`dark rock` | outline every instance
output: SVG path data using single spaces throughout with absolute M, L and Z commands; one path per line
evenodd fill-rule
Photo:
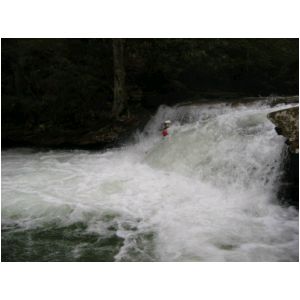
M 283 163 L 284 167 L 283 166 L 284 171 L 279 188 L 278 196 L 280 201 L 285 204 L 292 205 L 298 208 L 299 206 L 299 138 L 299 107 L 295 107 L 291 108 L 269 113 L 268 118 L 276 125 L 275 129 L 278 134 L 283 136 L 287 138 L 286 143 L 289 149 Z
M 275 130 L 278 135 L 282 135 L 282 129 L 279 127 L 275 127 Z
M 283 162 L 283 172 L 278 189 L 278 198 L 281 203 L 285 205 L 292 205 L 299 208 L 299 154 L 295 153 L 288 152 Z
M 278 134 L 283 136 L 287 138 L 287 143 L 289 146 L 289 150 L 293 153 L 298 153 L 299 149 L 299 107 L 292 107 L 294 108 L 290 108 L 272 112 L 268 114 L 268 118 L 276 125 L 275 129 Z

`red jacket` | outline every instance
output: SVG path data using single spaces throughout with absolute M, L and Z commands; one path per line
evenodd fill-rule
M 165 136 L 163 137 L 168 136 L 168 133 L 167 129 L 164 129 L 162 132 L 162 135 Z

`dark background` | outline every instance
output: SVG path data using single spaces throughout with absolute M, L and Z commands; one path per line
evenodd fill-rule
M 299 71 L 299 39 L 125 39 L 125 52 L 124 56 L 126 77 L 127 107 L 122 113 L 120 120 L 115 120 L 111 114 L 113 99 L 114 77 L 112 39 L 2 39 L 2 82 L 2 146 L 30 144 L 55 146 L 64 145 L 94 144 L 92 141 L 78 139 L 90 132 L 101 129 L 103 145 L 116 139 L 124 133 L 120 128 L 134 128 L 161 104 L 171 104 L 193 98 L 219 98 L 224 99 L 250 96 L 285 95 L 298 95 Z

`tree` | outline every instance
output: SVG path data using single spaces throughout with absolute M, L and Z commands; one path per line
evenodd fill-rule
M 113 39 L 113 53 L 114 75 L 114 95 L 112 111 L 112 114 L 117 120 L 127 104 L 126 98 L 125 79 L 126 75 L 124 65 L 124 47 L 125 39 Z

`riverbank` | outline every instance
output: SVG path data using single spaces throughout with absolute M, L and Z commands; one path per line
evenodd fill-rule
M 119 120 L 109 119 L 102 121 L 95 121 L 92 125 L 85 128 L 77 128 L 75 129 L 58 127 L 48 127 L 45 123 L 37 127 L 21 127 L 10 125 L 6 125 L 2 126 L 2 147 L 5 148 L 28 147 L 43 147 L 57 149 L 98 149 L 109 148 L 119 146 L 127 140 L 133 132 L 140 128 L 142 128 L 150 118 L 150 112 L 146 110 L 141 109 L 128 115 L 124 115 Z
M 117 120 L 113 119 L 109 117 L 110 112 L 95 112 L 95 118 L 92 120 L 88 120 L 79 127 L 72 128 L 72 126 L 56 126 L 47 123 L 37 124 L 27 124 L 24 126 L 19 126 L 15 123 L 8 123 L 2 124 L 2 136 L 1 140 L 3 148 L 24 147 L 44 147 L 57 149 L 61 148 L 82 149 L 102 149 L 114 147 L 122 145 L 137 129 L 142 129 L 157 109 L 158 104 L 153 103 L 153 106 L 143 107 L 132 107 L 129 112 Z M 207 94 L 206 97 L 196 96 L 190 97 L 185 100 L 181 99 L 168 97 L 165 104 L 172 105 L 200 105 L 206 103 L 226 103 L 235 106 L 264 100 L 269 106 L 275 106 L 282 103 L 294 103 L 299 101 L 299 96 L 294 96 L 278 97 L 274 96 L 266 97 L 250 97 L 240 98 L 239 95 L 232 93 L 214 93 L 212 94 Z M 101 118 L 101 114 L 105 116 L 105 118 Z

